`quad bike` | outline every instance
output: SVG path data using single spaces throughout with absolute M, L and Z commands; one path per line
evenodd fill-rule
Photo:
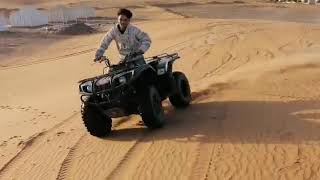
M 90 78 L 79 81 L 79 87 L 82 104 L 81 111 L 84 124 L 91 135 L 101 137 L 106 135 L 111 132 L 112 122 L 112 118 L 116 118 L 126 116 L 133 114 L 137 114 L 141 116 L 144 123 L 147 127 L 152 129 L 162 127 L 165 121 L 165 117 L 164 110 L 162 106 L 162 102 L 169 97 L 171 104 L 177 108 L 185 108 L 191 103 L 191 91 L 187 77 L 181 72 L 172 72 L 172 68 L 174 61 L 180 58 L 177 53 L 171 54 L 162 54 L 145 59 L 143 64 L 136 63 L 137 58 L 143 58 L 142 55 L 132 53 L 126 56 L 125 59 L 116 65 L 111 65 L 108 58 L 102 57 L 106 65 L 103 71 L 103 75 Z

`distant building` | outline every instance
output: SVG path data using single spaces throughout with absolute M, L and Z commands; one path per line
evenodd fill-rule
M 316 4 L 320 4 L 320 0 L 274 0 L 277 2 L 291 3 L 294 2 L 298 3 L 301 2 L 305 4 L 314 4 L 312 5 Z
M 319 4 L 320 2 L 320 0 L 302 0 L 302 2 L 306 4 L 310 4 L 314 5 L 315 4 Z
M 77 20 L 71 16 L 68 8 L 62 5 L 59 5 L 54 8 L 50 10 L 49 11 L 49 22 L 66 22 L 74 20 Z
M 39 26 L 43 25 L 48 24 L 48 13 L 36 9 L 32 7 L 26 7 L 10 15 L 9 21 L 12 27 L 30 27 Z
M 3 31 L 7 31 L 8 30 L 8 26 L 6 18 L 4 16 L 0 15 L 0 32 Z
M 69 21 L 75 21 L 79 18 L 83 18 L 94 17 L 95 15 L 95 11 L 93 8 L 84 6 L 71 8 L 64 7 L 66 6 L 59 5 L 49 11 L 49 22 L 61 22 L 65 23 Z

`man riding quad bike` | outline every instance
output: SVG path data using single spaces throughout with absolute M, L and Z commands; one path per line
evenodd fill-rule
M 157 128 L 162 126 L 164 122 L 164 111 L 162 107 L 162 101 L 169 97 L 172 104 L 176 107 L 185 107 L 189 105 L 191 99 L 189 82 L 184 74 L 180 72 L 172 72 L 172 66 L 174 61 L 179 58 L 178 53 L 170 54 L 164 54 L 144 59 L 143 54 L 150 48 L 151 40 L 147 34 L 129 23 L 133 14 L 128 9 L 120 9 L 118 12 L 118 22 L 104 37 L 96 53 L 94 62 L 105 62 L 109 70 L 106 74 L 104 70 L 103 75 L 87 79 L 81 80 L 79 86 L 82 103 L 82 118 L 87 129 L 93 136 L 103 136 L 107 134 L 111 131 L 112 122 L 111 118 L 126 116 L 132 114 L 137 114 L 141 115 L 143 121 L 146 126 L 150 128 Z M 114 39 L 119 52 L 121 61 L 116 65 L 111 65 L 109 60 L 104 55 L 105 51 Z
M 111 131 L 112 123 L 112 118 L 116 118 L 126 116 L 133 114 L 137 114 L 141 116 L 144 123 L 147 127 L 152 129 L 161 127 L 164 123 L 165 117 L 162 105 L 162 101 L 169 97 L 171 104 L 178 108 L 185 108 L 191 103 L 191 93 L 188 80 L 182 72 L 172 72 L 172 68 L 173 62 L 179 58 L 178 53 L 168 54 L 164 54 L 145 59 L 147 63 L 139 64 L 139 55 L 135 53 L 126 56 L 122 62 L 116 65 L 111 65 L 109 59 L 104 57 L 103 60 L 109 69 L 108 73 L 91 78 L 79 81 L 79 86 L 82 104 L 82 119 L 87 129 L 91 135 L 100 137 L 106 135 Z

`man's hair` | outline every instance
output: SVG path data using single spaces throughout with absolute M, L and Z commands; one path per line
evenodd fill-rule
M 133 15 L 131 11 L 127 9 L 123 8 L 121 8 L 120 10 L 119 8 L 117 15 L 120 16 L 118 15 L 123 15 L 130 19 L 131 19 Z

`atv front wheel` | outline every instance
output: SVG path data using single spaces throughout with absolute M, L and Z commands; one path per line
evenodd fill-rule
M 170 96 L 169 99 L 172 105 L 178 108 L 182 108 L 186 107 L 190 104 L 191 100 L 191 92 L 189 82 L 184 73 L 180 72 L 173 72 L 173 76 L 175 84 L 176 89 L 174 89 L 174 91 L 173 95 Z
M 145 90 L 141 92 L 140 97 L 140 111 L 142 119 L 144 123 L 147 127 L 152 129 L 162 127 L 165 121 L 164 110 L 163 110 L 161 98 L 159 93 L 157 89 L 153 86 L 148 86 Z
M 110 133 L 111 131 L 112 123 L 112 119 L 99 110 L 96 106 L 84 103 L 82 109 L 82 117 L 84 124 L 91 135 L 99 137 L 102 137 Z

